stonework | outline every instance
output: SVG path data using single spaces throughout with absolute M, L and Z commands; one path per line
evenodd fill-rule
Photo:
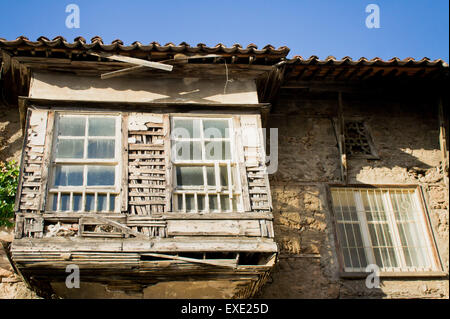
M 270 176 L 273 205 L 275 237 L 280 250 L 280 257 L 271 279 L 263 288 L 259 297 L 264 298 L 449 298 L 448 276 L 439 278 L 381 278 L 380 289 L 367 289 L 364 279 L 340 279 L 334 232 L 327 195 L 327 185 L 341 183 L 338 145 L 332 121 L 336 116 L 337 104 L 337 94 L 303 94 L 291 89 L 283 89 L 274 106 L 267 127 L 279 127 L 279 167 L 277 172 Z M 344 118 L 358 117 L 367 121 L 380 159 L 348 158 L 348 184 L 397 185 L 420 185 L 425 191 L 425 198 L 433 230 L 444 271 L 448 274 L 449 261 L 448 204 L 448 186 L 445 185 L 440 167 L 439 131 L 436 100 L 432 97 L 420 96 L 383 97 L 365 96 L 353 97 L 344 95 Z

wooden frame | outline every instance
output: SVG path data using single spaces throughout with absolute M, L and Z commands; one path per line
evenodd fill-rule
M 358 279 L 367 277 L 367 273 L 363 272 L 345 271 L 342 248 L 338 231 L 336 214 L 332 200 L 332 188 L 340 188 L 345 190 L 354 189 L 401 189 L 414 190 L 413 197 L 421 211 L 420 217 L 420 225 L 427 237 L 426 239 L 430 245 L 431 251 L 429 251 L 433 269 L 428 271 L 380 271 L 379 275 L 382 277 L 442 277 L 448 275 L 443 270 L 442 263 L 439 257 L 435 240 L 422 192 L 422 189 L 416 185 L 365 185 L 353 184 L 349 185 L 335 184 L 328 184 L 326 188 L 326 193 L 333 229 L 333 234 L 336 250 L 336 254 L 338 261 L 340 277 L 351 279 L 351 278 Z M 361 234 L 363 231 L 361 228 Z
M 191 137 L 185 138 L 174 138 L 171 130 L 171 142 L 197 142 L 201 144 L 201 148 L 202 158 L 198 160 L 182 160 L 176 159 L 173 153 L 170 159 L 171 164 L 174 169 L 172 176 L 173 190 L 173 209 L 178 211 L 179 203 L 178 205 L 179 196 L 182 196 L 182 211 L 186 213 L 186 195 L 194 195 L 194 201 L 195 209 L 192 211 L 195 213 L 199 212 L 198 205 L 198 195 L 204 196 L 204 212 L 233 212 L 233 197 L 238 196 L 239 200 L 236 205 L 238 211 L 243 211 L 242 200 L 243 196 L 240 181 L 237 174 L 239 170 L 237 156 L 234 154 L 239 154 L 234 132 L 235 132 L 233 117 L 228 115 L 223 116 L 219 116 L 212 114 L 205 116 L 189 114 L 188 116 L 181 114 L 171 114 L 171 127 L 174 128 L 174 121 L 186 119 L 199 120 L 200 126 L 200 137 L 196 138 Z M 203 186 L 195 187 L 177 188 L 177 175 L 175 171 L 177 166 L 202 167 Z M 209 141 L 229 142 L 231 159 L 227 160 L 206 160 L 205 144 Z M 223 120 L 228 122 L 229 136 L 218 138 L 205 138 L 203 124 L 204 120 Z M 228 191 L 224 191 L 220 185 L 220 166 L 227 166 Z M 210 167 L 214 167 L 214 172 L 216 189 L 208 188 L 206 167 Z M 217 201 L 218 209 L 213 211 L 209 210 L 209 199 L 210 195 L 216 195 Z M 221 198 L 224 194 L 229 196 L 229 210 L 224 211 L 221 207 Z
M 69 186 L 71 187 L 60 186 L 55 188 L 49 187 L 46 193 L 47 202 L 46 205 L 48 211 L 53 209 L 50 199 L 53 196 L 57 196 L 57 212 L 61 204 L 60 198 L 62 193 L 66 194 L 70 194 L 69 207 L 69 212 L 74 208 L 73 201 L 74 193 L 82 193 L 81 206 L 80 211 L 84 211 L 86 203 L 87 193 L 94 193 L 94 208 L 93 212 L 97 212 L 97 203 L 98 195 L 106 195 L 106 211 L 110 211 L 110 195 L 115 196 L 114 203 L 114 212 L 119 212 L 122 208 L 122 203 L 121 196 L 124 196 L 121 185 L 123 165 L 122 160 L 123 156 L 121 153 L 123 147 L 122 142 L 122 119 L 120 113 L 98 112 L 81 111 L 78 112 L 72 111 L 63 112 L 56 112 L 55 117 L 55 128 L 52 140 L 52 156 L 51 161 L 48 166 L 49 176 L 49 185 L 53 184 L 56 164 L 71 164 L 78 165 L 83 167 L 83 184 L 87 184 L 87 165 L 102 165 L 115 167 L 115 182 L 114 186 Z M 59 137 L 57 136 L 60 116 L 86 117 L 84 140 L 84 157 L 87 156 L 87 150 L 89 137 L 87 130 L 89 117 L 107 116 L 114 118 L 115 124 L 115 135 L 106 139 L 115 139 L 114 158 L 105 160 L 101 159 L 56 159 L 56 142 Z M 70 136 L 63 139 L 72 139 Z

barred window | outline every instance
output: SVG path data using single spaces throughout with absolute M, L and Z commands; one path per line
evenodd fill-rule
M 367 127 L 364 121 L 356 120 L 345 120 L 345 149 L 347 155 L 352 156 L 377 157 L 377 155 L 370 135 Z
M 173 207 L 179 212 L 220 212 L 243 211 L 240 180 L 237 176 L 237 165 L 231 118 L 197 118 L 176 117 L 172 119 L 172 161 L 174 169 L 174 200 Z
M 433 254 L 433 244 L 428 232 L 428 224 L 422 207 L 417 189 L 377 189 L 331 188 L 338 237 L 344 264 L 344 272 L 364 272 L 367 265 L 376 264 L 382 272 L 413 272 L 438 270 L 437 262 Z
M 49 210 L 58 211 L 114 212 L 119 210 L 118 203 L 120 189 L 118 176 L 120 168 L 119 151 L 121 142 L 120 135 L 120 126 L 119 116 L 96 114 L 77 115 L 73 114 L 58 113 L 56 119 L 51 168 L 51 180 L 47 205 Z

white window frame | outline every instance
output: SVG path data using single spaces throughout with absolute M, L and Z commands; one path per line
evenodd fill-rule
M 202 160 L 177 160 L 175 154 L 170 155 L 173 169 L 172 179 L 173 185 L 173 210 L 177 212 L 202 213 L 216 213 L 243 212 L 243 195 L 241 181 L 239 175 L 239 164 L 237 158 L 238 153 L 237 148 L 235 129 L 233 125 L 233 117 L 231 116 L 189 115 L 178 115 L 171 115 L 171 143 L 173 149 L 174 142 L 200 142 L 202 149 Z M 177 181 L 176 166 L 201 166 L 203 169 L 203 186 L 179 187 Z M 200 120 L 200 138 L 179 138 L 172 135 L 175 120 L 184 120 L 182 119 L 195 120 Z M 206 160 L 205 142 L 210 141 L 223 141 L 225 140 L 230 142 L 230 153 L 231 159 L 227 160 Z M 227 120 L 229 129 L 229 138 L 204 138 L 203 120 Z M 227 190 L 223 190 L 220 184 L 220 166 L 227 166 L 228 179 L 230 186 Z M 214 165 L 214 173 L 216 181 L 216 188 L 214 189 L 207 186 L 207 179 L 206 166 Z M 186 206 L 186 195 L 194 195 L 194 200 L 195 206 L 193 210 L 187 211 Z M 217 196 L 218 210 L 210 210 L 209 205 L 209 199 L 210 195 Z M 220 196 L 229 195 L 229 210 L 222 210 Z M 204 195 L 205 199 L 204 210 L 199 211 L 197 195 Z M 237 210 L 233 211 L 232 198 L 239 198 L 236 202 Z M 179 205 L 178 200 L 180 194 L 183 200 L 181 212 L 178 208 Z
M 55 121 L 52 148 L 52 153 L 49 171 L 49 189 L 47 195 L 47 211 L 62 212 L 66 213 L 75 212 L 98 213 L 116 213 L 120 212 L 121 193 L 122 169 L 123 164 L 121 158 L 122 141 L 121 126 L 121 113 L 89 112 L 71 112 L 59 111 L 55 113 Z M 59 124 L 60 117 L 86 117 L 84 143 L 84 158 L 80 159 L 62 158 L 56 158 L 56 147 L 58 138 Z M 115 137 L 97 136 L 91 138 L 100 139 L 115 139 L 114 159 L 87 159 L 88 135 L 88 118 L 100 118 L 109 117 L 115 119 Z M 75 165 L 83 167 L 83 186 L 54 186 L 54 182 L 56 166 L 60 164 L 67 165 Z M 106 166 L 115 166 L 115 184 L 112 186 L 87 186 L 87 165 Z M 77 211 L 73 211 L 73 198 L 74 194 L 82 194 L 81 205 L 81 209 Z M 69 206 L 69 210 L 61 210 L 61 198 L 62 194 L 70 194 Z M 94 194 L 94 210 L 85 211 L 86 203 L 86 195 Z M 106 195 L 106 210 L 100 211 L 97 210 L 98 200 L 98 195 Z M 114 210 L 110 212 L 110 196 L 115 195 L 114 204 Z M 53 197 L 57 195 L 57 207 L 55 211 L 53 208 Z M 63 139 L 79 139 L 82 137 L 76 137 L 64 136 Z
M 437 257 L 437 252 L 433 236 L 432 236 L 429 222 L 425 212 L 419 187 L 412 188 L 388 187 L 386 188 L 376 188 L 377 191 L 381 191 L 382 199 L 387 218 L 387 223 L 389 228 L 392 232 L 391 236 L 393 241 L 395 253 L 399 267 L 380 267 L 380 274 L 399 273 L 427 273 L 441 271 L 440 261 Z M 427 257 L 430 263 L 429 267 L 424 268 L 418 267 L 407 267 L 404 252 L 401 248 L 401 242 L 393 207 L 389 192 L 394 190 L 399 191 L 410 191 L 414 190 L 412 198 L 415 206 L 418 211 L 418 226 L 420 233 L 427 247 L 426 251 Z M 366 214 L 360 191 L 370 191 L 372 188 L 340 187 L 331 186 L 330 190 L 330 194 L 335 190 L 351 191 L 353 194 L 353 199 L 356 207 L 358 220 L 356 224 L 360 227 L 361 235 L 364 246 L 365 256 L 367 261 L 367 265 L 373 264 L 377 265 L 370 236 Z M 365 268 L 349 267 L 345 265 L 343 253 L 343 247 L 340 245 L 339 253 L 341 257 L 341 268 L 346 273 L 359 273 L 366 272 Z M 331 203 L 334 214 L 334 220 L 336 227 L 336 240 L 340 243 L 341 239 L 337 225 L 340 222 L 337 217 L 336 207 Z

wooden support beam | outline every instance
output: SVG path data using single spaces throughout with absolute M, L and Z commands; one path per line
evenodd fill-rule
M 342 180 L 346 185 L 347 183 L 347 164 L 345 144 L 345 122 L 344 118 L 343 111 L 342 92 L 338 92 L 338 142 L 341 160 L 341 172 Z
M 440 146 L 441 152 L 441 161 L 442 169 L 444 176 L 444 181 L 447 186 L 449 185 L 448 171 L 449 165 L 448 157 L 447 141 L 445 123 L 445 119 L 443 109 L 443 102 L 441 97 L 439 97 L 438 104 L 439 131 L 440 132 L 439 137 Z
M 211 261 L 203 260 L 194 258 L 182 257 L 174 255 L 169 255 L 157 253 L 143 253 L 140 255 L 145 256 L 149 256 L 153 257 L 169 259 L 174 260 L 178 260 L 187 262 L 196 263 L 214 266 L 234 269 L 238 266 L 235 262 L 231 264 L 232 263 L 219 263 Z
M 140 66 L 144 66 L 157 69 L 168 71 L 172 71 L 173 67 L 172 65 L 169 65 L 161 63 L 148 61 L 141 59 L 135 58 L 119 55 L 115 55 L 110 53 L 100 52 L 88 51 L 88 54 L 113 60 L 133 64 Z

